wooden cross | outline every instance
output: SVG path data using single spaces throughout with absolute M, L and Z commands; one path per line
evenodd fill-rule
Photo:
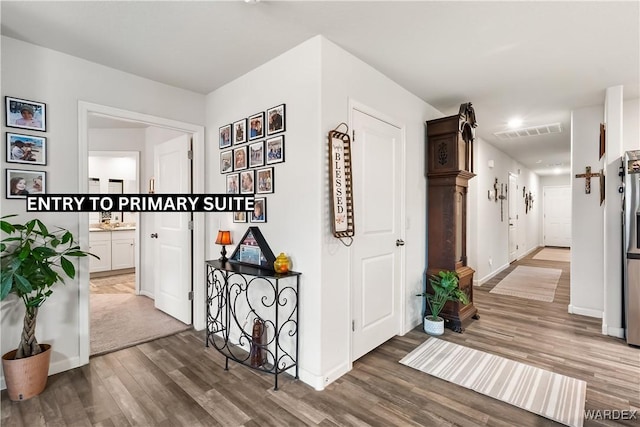
M 586 173 L 582 174 L 576 174 L 575 177 L 578 178 L 586 178 L 585 185 L 585 194 L 590 194 L 591 192 L 591 178 L 594 177 L 600 177 L 600 173 L 591 173 L 591 168 L 592 167 L 588 166 L 584 169 L 586 169 Z

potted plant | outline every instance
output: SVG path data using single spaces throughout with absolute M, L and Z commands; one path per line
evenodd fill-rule
M 0 229 L 9 236 L 0 240 L 1 264 L 0 301 L 4 301 L 10 294 L 14 294 L 23 302 L 25 309 L 23 328 L 18 348 L 2 355 L 2 365 L 10 400 L 25 400 L 38 394 L 44 390 L 48 375 L 51 346 L 47 344 L 38 344 L 35 334 L 37 315 L 40 308 L 51 295 L 53 285 L 64 281 L 64 275 L 72 280 L 77 272 L 69 257 L 82 257 L 93 254 L 83 251 L 76 244 L 70 231 L 60 228 L 51 232 L 44 223 L 37 219 L 30 220 L 23 224 L 12 224 L 4 219 L 17 215 L 11 215 L 0 218 Z
M 431 335 L 442 335 L 444 332 L 444 320 L 439 315 L 447 301 L 459 301 L 465 304 L 469 304 L 468 296 L 458 287 L 459 283 L 459 277 L 455 271 L 444 270 L 439 272 L 437 276 L 433 275 L 429 276 L 429 282 L 434 293 L 429 293 L 425 292 L 417 295 L 425 298 L 431 314 L 424 317 L 424 328 L 425 332 Z

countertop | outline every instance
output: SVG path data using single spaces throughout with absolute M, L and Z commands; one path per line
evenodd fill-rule
M 94 227 L 90 227 L 89 230 L 91 232 L 106 232 L 119 231 L 134 230 L 137 228 L 134 226 L 123 226 L 121 227 L 106 228 Z

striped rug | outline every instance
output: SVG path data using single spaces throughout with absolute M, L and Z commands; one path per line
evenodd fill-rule
M 432 337 L 403 358 L 400 363 L 455 384 L 475 391 L 569 426 L 582 427 L 586 393 L 586 382 L 527 365 L 501 357 L 438 339 Z
M 524 266 L 518 266 L 512 271 L 493 288 L 490 293 L 513 296 L 540 301 L 548 302 L 552 302 L 554 298 L 556 289 L 562 270 L 558 269 Z
M 532 257 L 536 260 L 545 260 L 567 262 L 571 262 L 571 253 L 570 249 L 566 248 L 554 248 L 546 247 Z

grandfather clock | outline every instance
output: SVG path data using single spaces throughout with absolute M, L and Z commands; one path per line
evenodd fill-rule
M 470 317 L 480 318 L 473 303 L 473 278 L 474 270 L 467 266 L 466 238 L 467 206 L 467 197 L 468 181 L 475 176 L 473 172 L 473 143 L 476 124 L 474 111 L 470 103 L 461 104 L 459 113 L 453 116 L 427 121 L 427 138 L 426 163 L 428 182 L 428 258 L 427 275 L 437 275 L 440 270 L 457 271 L 460 280 L 458 285 L 469 297 L 469 304 L 448 301 L 440 314 L 445 320 L 445 326 L 457 332 L 463 332 L 462 322 Z M 427 291 L 431 290 L 427 279 Z M 430 314 L 428 306 L 425 315 Z

